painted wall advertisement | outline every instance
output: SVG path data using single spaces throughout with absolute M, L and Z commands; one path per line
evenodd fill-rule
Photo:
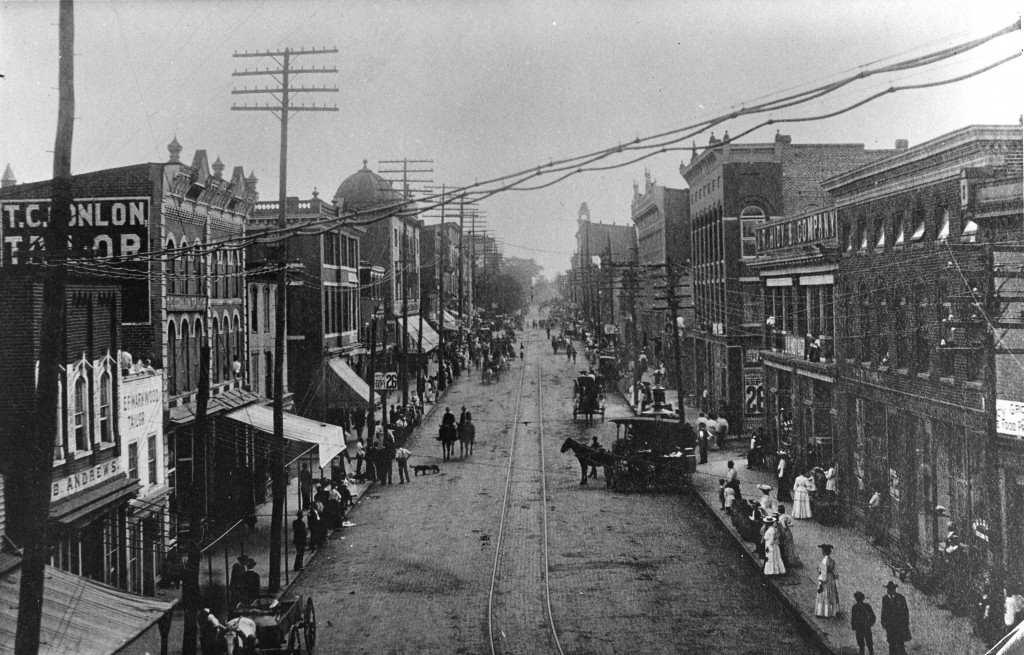
M 764 376 L 763 369 L 744 369 L 744 414 L 748 416 L 759 416 L 764 414 L 765 410 L 765 399 Z
M 148 197 L 114 197 L 110 198 L 83 198 L 72 202 L 69 238 L 71 249 L 86 259 L 100 258 L 111 259 L 109 272 L 111 280 L 117 280 L 122 289 L 123 322 L 128 323 L 149 323 L 148 262 L 144 260 L 117 261 L 143 252 L 147 244 L 151 202 Z M 13 199 L 0 202 L 0 266 L 9 267 L 26 264 L 44 250 L 44 235 L 50 212 L 50 199 Z

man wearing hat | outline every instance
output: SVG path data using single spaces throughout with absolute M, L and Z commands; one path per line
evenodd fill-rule
M 891 581 L 885 587 L 888 593 L 882 598 L 881 607 L 881 624 L 886 633 L 886 638 L 889 645 L 889 653 L 896 655 L 906 655 L 905 642 L 912 640 L 909 628 L 909 611 L 905 597 L 896 591 L 898 586 L 895 582 Z
M 851 609 L 851 628 L 854 630 L 859 651 L 859 655 L 864 655 L 866 645 L 868 655 L 874 655 L 873 648 L 873 639 L 871 629 L 875 623 L 876 617 L 870 604 L 864 602 L 865 596 L 861 591 L 854 592 L 855 603 Z

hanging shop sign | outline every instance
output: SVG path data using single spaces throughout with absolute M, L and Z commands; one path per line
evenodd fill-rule
M 744 399 L 744 414 L 749 416 L 754 415 L 764 415 L 765 401 L 764 376 L 763 369 L 748 369 L 744 371 L 744 386 L 745 390 Z
M 997 432 L 1001 434 L 1011 435 L 1020 438 L 1024 438 L 1024 403 L 1006 400 L 996 399 L 996 408 Z

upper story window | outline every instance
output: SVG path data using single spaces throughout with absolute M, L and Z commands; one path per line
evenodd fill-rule
M 756 241 L 755 239 L 757 226 L 763 224 L 767 218 L 765 211 L 760 207 L 752 205 L 743 209 L 740 214 L 742 238 L 742 257 L 753 257 L 756 253 Z
M 972 220 L 968 219 L 965 224 L 961 236 L 961 241 L 973 243 L 976 239 L 979 228 L 978 224 Z
M 258 330 L 258 321 L 259 315 L 258 306 L 259 294 L 258 289 L 255 285 L 250 288 L 250 331 L 255 334 Z
M 174 294 L 177 293 L 177 260 L 173 254 L 168 252 L 165 256 L 167 257 L 165 267 L 167 277 L 167 285 L 168 293 Z M 176 247 L 173 237 L 169 237 L 165 245 L 165 251 L 173 251 Z
M 924 213 L 920 211 L 914 211 L 914 231 L 911 237 L 911 241 L 917 241 L 923 238 L 926 229 Z
M 875 232 L 876 236 L 875 249 L 883 249 L 886 244 L 886 222 L 884 217 L 878 217 L 875 222 Z
M 950 232 L 950 217 L 948 209 L 942 207 L 937 239 L 941 241 L 948 239 Z
M 895 233 L 893 244 L 896 245 L 902 245 L 905 241 L 905 234 L 910 217 L 909 210 L 898 216 L 896 220 Z
M 75 382 L 74 391 L 74 412 L 73 416 L 74 424 L 75 447 L 76 451 L 91 451 L 91 444 L 89 422 L 88 395 L 88 386 L 84 376 L 79 376 Z
M 100 376 L 99 411 L 99 429 L 100 443 L 105 445 L 114 443 L 114 439 L 111 410 L 112 384 L 112 376 L 108 371 L 104 371 Z

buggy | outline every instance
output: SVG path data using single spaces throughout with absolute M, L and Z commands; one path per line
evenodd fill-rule
M 242 617 L 250 619 L 255 623 L 258 651 L 261 655 L 280 654 L 308 655 L 314 653 L 317 629 L 315 609 L 312 599 L 299 596 L 293 598 L 278 600 L 272 596 L 264 596 L 257 599 L 247 606 L 240 605 L 231 611 L 230 618 L 237 619 Z
M 681 490 L 688 484 L 690 475 L 696 470 L 696 433 L 691 425 L 675 420 L 658 417 L 632 417 L 612 420 L 616 425 L 616 439 L 612 447 L 615 462 L 611 485 L 615 490 Z
M 588 421 L 592 420 L 594 414 L 600 414 L 603 422 L 605 414 L 604 399 L 601 386 L 596 379 L 586 375 L 579 375 L 574 384 L 573 415 L 574 422 L 580 416 L 586 416 Z
M 598 370 L 603 377 L 607 380 L 613 382 L 617 381 L 619 377 L 617 360 L 614 354 L 606 353 L 601 353 L 598 358 Z

